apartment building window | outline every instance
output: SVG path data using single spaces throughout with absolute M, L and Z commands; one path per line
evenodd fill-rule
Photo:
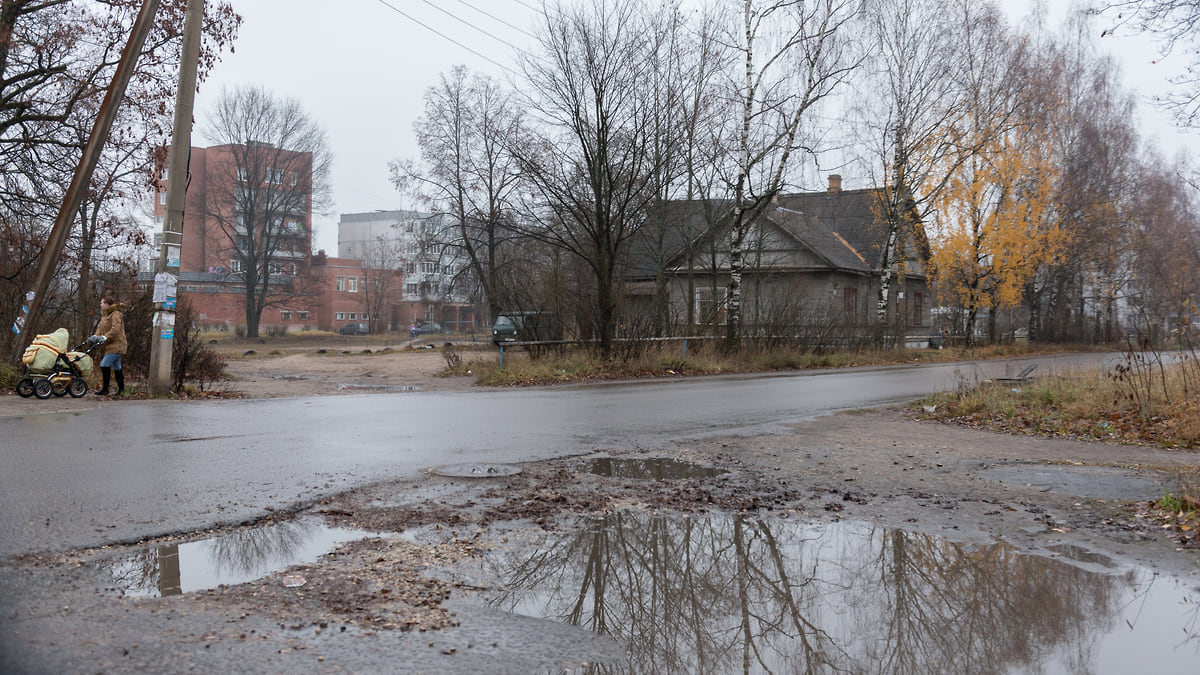
M 303 321 L 307 321 L 309 318 L 309 311 L 297 311 L 297 319 Z
M 290 321 L 291 317 L 291 311 L 281 310 L 280 313 L 280 319 L 283 321 Z
M 230 268 L 233 273 L 242 273 L 244 269 L 243 261 L 235 258 L 231 262 Z
M 341 312 L 337 312 L 335 316 L 336 316 L 336 320 L 340 321 L 345 320 L 345 314 Z
M 351 322 L 352 321 L 356 320 L 358 314 L 354 313 L 350 313 L 348 314 L 348 318 Z
M 439 270 L 438 264 L 435 262 L 422 262 L 422 271 L 426 274 L 437 274 Z
M 155 224 L 160 227 L 164 224 L 165 220 L 165 215 L 159 215 L 155 217 Z
M 169 176 L 169 169 L 166 167 L 164 167 L 161 172 L 160 177 L 161 180 L 167 180 Z
M 237 180 L 240 182 L 246 182 L 248 179 L 248 170 L 243 167 L 237 169 Z
M 283 184 L 283 171 L 279 169 L 267 169 L 267 182 L 273 184 Z
M 406 283 L 406 294 L 412 296 L 419 294 L 419 288 L 417 283 Z
M 348 291 L 352 293 L 358 292 L 358 277 L 348 277 Z
M 292 187 L 296 187 L 298 183 L 298 178 L 296 172 L 291 172 L 289 175 L 289 182 Z
M 162 205 L 166 205 L 167 203 L 167 195 L 166 191 L 162 191 L 160 194 L 160 204 Z
M 345 277 L 339 275 L 336 279 L 336 291 L 340 292 L 345 290 Z

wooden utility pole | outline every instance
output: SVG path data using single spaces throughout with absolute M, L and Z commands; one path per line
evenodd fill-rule
M 26 294 L 24 312 L 15 319 L 12 329 L 16 335 L 13 341 L 14 358 L 18 358 L 28 344 L 76 214 L 90 184 L 93 172 L 107 139 L 119 105 L 128 84 L 160 3 L 159 0 L 145 0 L 134 25 L 130 38 L 123 49 L 120 61 L 100 108 L 80 161 L 63 201 L 42 254 L 35 277 L 34 289 Z
M 168 163 L 166 216 L 164 222 L 162 248 L 155 278 L 153 299 L 156 309 L 152 325 L 149 383 L 151 392 L 157 396 L 170 391 L 176 308 L 176 297 L 181 264 L 182 237 L 188 179 L 192 120 L 205 0 L 188 0 L 183 37 L 183 45 L 174 117 L 174 125 Z

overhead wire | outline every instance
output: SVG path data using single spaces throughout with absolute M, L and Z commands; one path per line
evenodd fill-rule
M 457 40 L 441 32 L 391 4 L 385 0 L 376 0 L 381 4 L 438 36 L 487 61 L 514 75 L 519 75 L 515 71 L 501 63 L 477 51 Z M 461 19 L 457 19 L 469 26 L 515 49 L 510 43 L 487 32 Z M 438 9 L 427 0 L 422 0 Z
M 490 13 L 464 0 L 455 0 L 458 2 L 512 29 L 522 33 L 531 38 L 537 38 L 533 34 Z

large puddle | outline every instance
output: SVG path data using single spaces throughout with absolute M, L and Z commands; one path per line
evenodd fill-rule
M 577 534 L 547 537 L 540 545 L 487 558 L 479 572 L 483 581 L 503 590 L 489 595 L 489 603 L 507 611 L 564 622 L 620 639 L 629 647 L 627 663 L 614 665 L 616 672 L 1067 673 L 1194 672 L 1200 660 L 1200 591 L 1177 580 L 1118 563 L 1086 549 L 1062 548 L 1056 559 L 1022 554 L 1006 544 L 972 545 L 860 523 L 813 524 L 738 515 L 672 519 L 627 512 L 599 518 Z
M 360 531 L 332 528 L 311 521 L 297 520 L 260 527 L 241 529 L 222 536 L 199 541 L 146 548 L 107 560 L 103 564 L 125 595 L 136 597 L 176 595 L 228 585 L 246 583 L 291 566 L 313 562 L 339 544 L 372 535 Z
M 620 512 L 592 520 L 575 533 L 513 538 L 523 544 L 482 557 L 469 583 L 494 590 L 476 595 L 498 609 L 573 625 L 619 639 L 629 650 L 625 663 L 605 665 L 605 672 L 1044 673 L 1194 672 L 1200 660 L 1200 591 L 1195 580 L 1185 582 L 1118 561 L 1091 549 L 1062 545 L 1050 557 L 1023 554 L 1005 543 L 974 545 L 858 522 L 812 523 L 739 514 L 717 514 L 692 518 L 652 516 L 641 512 Z M 127 596 L 166 596 L 251 581 L 292 565 L 311 562 L 340 543 L 371 535 L 301 520 L 241 530 L 209 540 L 147 548 L 108 560 L 103 564 Z M 302 577 L 284 577 L 284 584 L 303 584 Z

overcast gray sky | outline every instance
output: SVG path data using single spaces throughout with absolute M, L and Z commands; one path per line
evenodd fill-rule
M 259 83 L 277 95 L 297 98 L 326 129 L 333 153 L 334 211 L 327 217 L 315 216 L 315 247 L 336 254 L 338 214 L 413 207 L 389 184 L 387 163 L 391 160 L 418 156 L 411 125 L 421 113 L 424 90 L 437 84 L 439 76 L 457 64 L 505 80 L 516 67 L 513 48 L 528 49 L 533 39 L 528 36 L 542 2 L 535 0 L 231 0 L 244 19 L 234 53 L 226 53 L 196 97 L 196 118 L 201 119 L 223 86 Z M 1121 55 L 1127 79 L 1147 95 L 1162 92 L 1172 64 L 1152 64 L 1158 55 L 1145 39 L 1105 39 L 1101 44 Z M 1143 106 L 1144 133 L 1158 135 L 1165 152 L 1195 139 L 1176 135 L 1164 117 Z M 1051 26 L 1057 26 L 1069 3 L 1064 0 L 1050 0 Z M 1015 23 L 1031 0 L 1003 0 Z M 193 144 L 208 145 L 206 138 L 194 137 Z

